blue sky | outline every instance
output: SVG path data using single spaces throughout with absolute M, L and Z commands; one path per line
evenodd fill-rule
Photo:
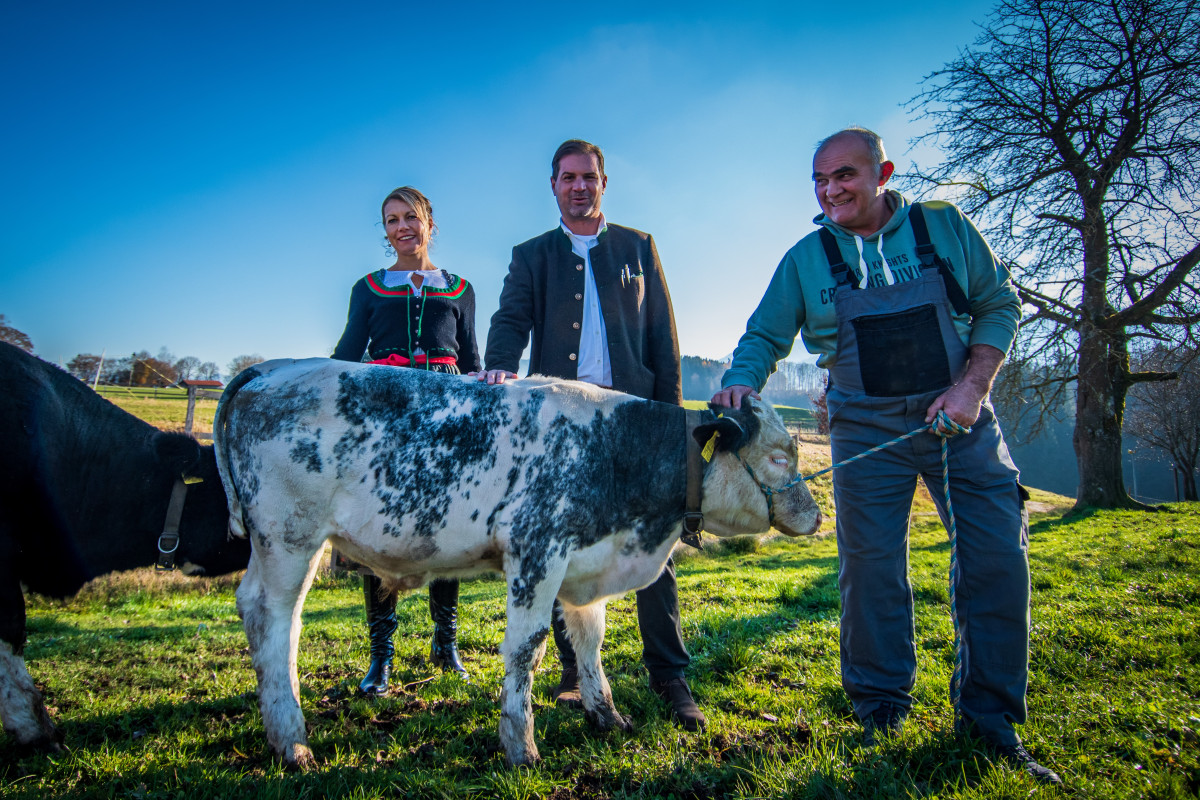
M 431 198 L 440 232 L 431 251 L 434 263 L 469 279 L 476 286 L 481 347 L 513 246 L 556 225 L 557 211 L 549 185 L 549 157 L 564 138 L 583 137 L 604 147 L 609 184 L 603 207 L 608 219 L 653 233 L 667 272 L 684 354 L 719 357 L 731 352 L 783 252 L 812 228 L 811 150 L 815 140 L 849 123 L 878 129 L 902 172 L 912 161 L 908 140 L 923 131 L 901 105 L 920 91 L 920 80 L 973 40 L 992 3 L 957 2 L 825 4 L 791 3 L 604 3 L 565 13 L 561 4 L 67 3 L 6 3 L 0 16 L 0 97 L 6 114 L 0 130 L 0 313 L 32 338 L 38 355 L 59 362 L 82 352 L 120 354 L 161 348 L 225 365 L 236 355 L 327 356 L 343 329 L 350 285 L 365 272 L 390 264 L 381 247 L 380 201 L 395 185 L 414 184 Z

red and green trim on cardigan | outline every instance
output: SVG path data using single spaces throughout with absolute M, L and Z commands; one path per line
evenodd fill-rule
M 408 285 L 397 287 L 388 287 L 383 284 L 381 274 L 385 269 L 365 275 L 365 280 L 369 288 L 374 294 L 385 297 L 404 297 L 413 295 L 412 287 Z M 449 279 L 448 284 L 445 288 L 431 287 L 423 290 L 423 295 L 455 299 L 463 295 L 469 284 L 465 279 L 451 273 L 445 272 Z

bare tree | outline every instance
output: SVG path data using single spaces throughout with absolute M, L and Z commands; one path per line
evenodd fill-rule
M 1191 349 L 1180 351 L 1159 345 L 1138 359 L 1144 369 L 1178 374 L 1177 380 L 1147 383 L 1136 386 L 1132 391 L 1126 427 L 1127 432 L 1136 436 L 1143 443 L 1165 452 L 1183 474 L 1183 491 L 1185 500 L 1197 501 L 1196 471 L 1200 457 L 1200 350 Z
M 201 364 L 200 359 L 194 356 L 186 356 L 177 360 L 173 365 L 175 372 L 180 380 L 197 377 L 197 372 Z
M 250 355 L 241 355 L 232 359 L 228 366 L 229 374 L 231 378 L 250 366 L 264 361 L 263 357 L 257 353 Z
M 90 385 L 98 378 L 97 373 L 102 363 L 102 356 L 93 354 L 77 354 L 67 363 L 66 368 L 69 373 L 78 379 Z
M 198 367 L 195 376 L 197 379 L 208 380 L 219 380 L 220 376 L 220 367 L 214 362 L 209 361 L 201 363 Z
M 1023 322 L 1024 357 L 1036 361 L 1043 388 L 1073 382 L 1076 423 L 1073 438 L 1080 476 L 1076 507 L 1140 507 L 1123 488 L 1121 435 L 1126 394 L 1136 383 L 1165 379 L 1164 374 L 1130 368 L 1130 341 L 1144 338 L 1165 343 L 1195 342 L 1191 327 L 1200 322 L 1197 269 L 1200 259 L 1200 172 L 1196 168 L 1200 146 L 1200 0 L 1006 0 L 989 18 L 975 44 L 926 80 L 926 90 L 911 101 L 918 119 L 930 120 L 933 130 L 915 141 L 939 145 L 948 156 L 942 165 L 925 171 L 918 165 L 907 179 L 922 187 L 939 187 L 981 222 L 993 246 L 1012 266 L 1022 301 L 1033 310 Z
M 6 342 L 16 346 L 29 353 L 33 352 L 33 345 L 29 336 L 23 332 L 10 325 L 5 315 L 0 314 L 0 341 Z

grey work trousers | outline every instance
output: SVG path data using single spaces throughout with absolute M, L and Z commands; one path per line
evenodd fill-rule
M 958 581 L 956 599 L 964 653 L 960 709 L 964 723 L 974 723 L 978 733 L 1001 746 L 1020 742 L 1012 726 L 1025 722 L 1029 635 L 1028 525 L 1014 467 L 990 406 L 986 404 L 971 433 L 950 438 L 950 486 L 957 533 Z M 833 475 L 842 608 L 840 643 L 843 685 L 861 719 L 886 702 L 909 709 L 916 673 L 912 587 L 908 575 L 908 534 L 912 500 L 918 475 L 924 479 L 946 523 L 939 437 L 923 434 L 838 469 Z M 831 437 L 834 463 L 925 425 L 925 412 L 939 392 L 896 398 L 840 397 L 830 388 Z

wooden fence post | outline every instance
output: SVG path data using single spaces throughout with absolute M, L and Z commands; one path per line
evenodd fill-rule
M 185 431 L 188 435 L 192 434 L 194 414 L 196 398 L 196 387 L 187 386 L 187 408 L 185 420 Z

